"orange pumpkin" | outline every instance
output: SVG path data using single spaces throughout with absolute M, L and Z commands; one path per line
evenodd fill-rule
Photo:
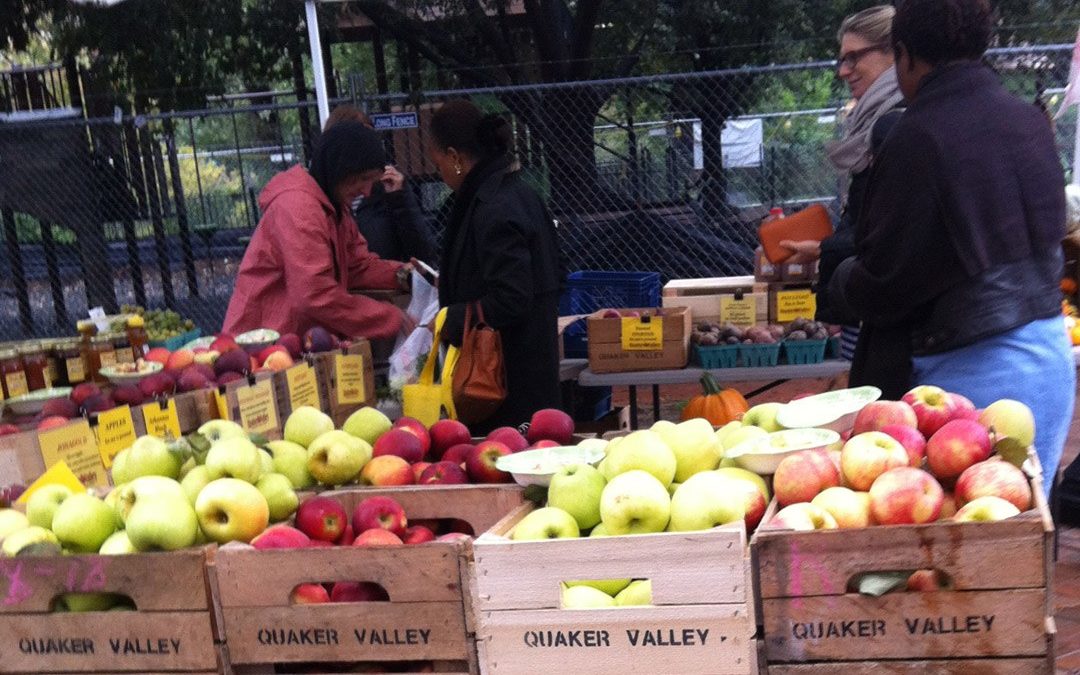
M 749 408 L 748 403 L 739 391 L 730 388 L 721 390 L 716 381 L 709 372 L 705 372 L 700 379 L 704 393 L 691 399 L 681 413 L 681 420 L 685 421 L 693 418 L 704 418 L 715 426 L 721 426 L 731 421 L 739 419 Z

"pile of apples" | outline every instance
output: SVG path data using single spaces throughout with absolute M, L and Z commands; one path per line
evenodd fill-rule
M 571 442 L 574 429 L 572 418 L 561 410 L 549 409 L 535 412 L 526 437 L 510 426 L 496 429 L 476 444 L 467 426 L 455 420 L 439 420 L 429 429 L 416 419 L 404 416 L 393 422 L 379 410 L 367 406 L 354 412 L 337 431 L 330 416 L 306 405 L 292 412 L 284 425 L 284 440 L 271 442 L 267 446 L 281 472 L 289 476 L 297 488 L 354 484 L 382 487 L 439 484 L 500 483 L 513 481 L 511 475 L 496 468 L 495 463 L 499 457 L 530 448 L 566 445 Z
M 992 521 L 1012 517 L 1032 507 L 1033 497 L 1029 479 L 1019 467 L 1034 439 L 1034 421 L 1031 411 L 1020 402 L 1002 398 L 979 412 L 965 397 L 931 386 L 918 386 L 903 396 L 902 401 L 878 401 L 868 404 L 857 414 L 850 436 L 839 450 L 805 450 L 782 459 L 772 480 L 780 510 L 768 524 L 796 530 L 851 528 L 874 525 L 921 524 L 942 520 L 965 521 Z

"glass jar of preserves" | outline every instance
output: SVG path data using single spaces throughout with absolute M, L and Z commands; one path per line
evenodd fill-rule
M 84 319 L 78 321 L 76 325 L 77 326 L 77 330 L 81 338 L 88 340 L 91 338 L 96 336 L 98 332 L 96 324 L 93 320 Z
M 8 399 L 28 393 L 27 381 L 24 367 L 18 352 L 14 349 L 5 349 L 0 351 L 0 378 L 4 398 Z
M 42 341 L 43 350 L 45 354 L 47 365 L 47 371 L 50 383 L 54 387 L 60 385 L 60 380 L 59 357 L 57 351 L 57 347 L 60 341 L 54 339 Z
M 57 342 L 56 353 L 58 360 L 60 383 L 66 386 L 74 386 L 86 380 L 86 370 L 80 340 L 72 339 Z
M 104 382 L 108 379 L 100 374 L 100 368 L 116 366 L 116 353 L 111 339 L 106 336 L 98 336 L 91 339 L 87 353 L 86 363 L 87 367 L 87 379 L 97 382 Z
M 25 374 L 26 386 L 29 391 L 35 391 L 52 387 L 48 372 L 48 360 L 43 349 L 41 342 L 30 342 L 24 344 L 19 351 Z
M 116 363 L 121 364 L 132 364 L 135 360 L 129 339 L 126 333 L 119 333 L 112 335 L 112 341 L 115 352 Z
M 144 357 L 149 349 L 149 339 L 147 331 L 145 329 L 145 322 L 142 316 L 136 315 L 129 318 L 127 324 L 127 335 L 131 348 L 131 350 L 136 360 Z

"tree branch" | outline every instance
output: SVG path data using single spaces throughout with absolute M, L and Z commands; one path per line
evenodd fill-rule
M 517 62 L 516 55 L 510 43 L 506 40 L 507 36 L 487 13 L 479 0 L 465 0 L 466 13 L 469 18 L 480 34 L 488 43 L 498 60 L 503 66 L 511 82 L 518 83 L 523 82 L 522 72 Z M 504 4 L 502 0 L 498 0 L 500 5 Z M 505 23 L 501 23 L 504 30 L 505 30 Z
M 599 16 L 602 0 L 580 0 L 577 5 L 577 13 L 574 19 L 570 39 L 570 71 L 572 79 L 582 79 L 587 78 L 591 70 L 592 63 L 589 58 L 592 49 L 596 23 Z

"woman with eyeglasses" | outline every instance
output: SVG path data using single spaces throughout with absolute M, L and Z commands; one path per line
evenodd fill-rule
M 1003 397 L 1018 400 L 1029 406 L 1035 415 L 1035 442 L 1048 491 L 1061 456 L 1074 406 L 1076 374 L 1061 315 L 1059 281 L 1063 266 L 1061 242 L 1065 234 L 1065 180 L 1050 122 L 1038 107 L 1011 94 L 982 59 L 994 33 L 995 15 L 988 0 L 906 0 L 897 10 L 892 32 L 899 86 L 909 105 L 877 156 L 865 204 L 856 221 L 857 254 L 836 268 L 829 291 L 833 300 L 846 304 L 869 326 L 911 350 L 912 384 L 934 385 L 966 396 L 979 408 Z
M 841 340 L 843 357 L 853 361 L 848 381 L 854 386 L 870 384 L 882 388 L 885 394 L 897 399 L 906 391 L 910 366 L 904 359 L 894 359 L 895 353 L 887 349 L 875 354 L 859 343 L 858 319 L 838 311 L 828 294 L 828 283 L 837 265 L 855 252 L 854 221 L 862 205 L 869 181 L 875 151 L 900 115 L 903 98 L 898 88 L 890 36 L 895 9 L 887 4 L 869 8 L 847 17 L 841 24 L 837 36 L 839 43 L 837 75 L 848 87 L 855 104 L 843 122 L 841 138 L 830 143 L 826 149 L 830 161 L 842 176 L 841 215 L 833 235 L 823 241 L 781 242 L 794 253 L 791 262 L 804 262 L 820 259 L 816 320 L 843 325 Z

